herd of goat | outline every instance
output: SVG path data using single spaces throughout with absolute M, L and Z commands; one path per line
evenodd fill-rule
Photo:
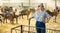
M 21 16 L 22 16 L 22 19 L 24 15 L 27 15 L 27 20 L 31 12 L 34 13 L 35 11 L 35 9 L 34 8 L 30 9 L 29 8 L 21 10 L 19 13 L 19 15 L 14 14 L 17 12 L 17 9 L 13 10 L 13 7 L 9 7 L 5 6 L 6 7 L 0 7 L 0 11 L 3 13 L 0 13 L 0 18 L 1 18 L 2 15 L 3 19 L 4 20 L 0 19 L 0 20 L 0 21 L 4 23 L 8 23 L 7 20 L 7 19 L 11 21 L 9 22 L 13 24 L 14 22 L 15 17 L 16 19 L 16 23 L 18 23 L 18 17 Z M 52 13 L 50 10 L 46 10 L 46 11 L 49 15 L 53 17 L 53 16 L 57 17 L 57 16 L 59 13 L 60 9 L 58 8 L 54 9 L 54 10 Z M 55 18 L 55 19 L 56 19 L 57 18 Z

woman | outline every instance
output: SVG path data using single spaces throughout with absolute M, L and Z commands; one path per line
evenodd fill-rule
M 36 29 L 37 33 L 45 33 L 45 22 L 48 22 L 50 18 L 50 15 L 46 12 L 42 3 L 39 5 L 38 4 L 38 9 L 29 20 L 32 18 L 35 18 L 36 20 Z

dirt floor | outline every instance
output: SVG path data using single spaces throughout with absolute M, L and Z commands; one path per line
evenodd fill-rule
M 21 17 L 21 15 L 18 20 L 18 24 L 10 24 L 9 20 L 8 23 L 2 24 L 4 23 L 1 24 L 0 22 L 0 33 L 11 33 L 10 30 L 11 32 L 11 28 L 21 25 L 29 25 L 28 22 L 29 24 L 29 19 L 28 21 L 25 15 L 23 20 Z M 58 22 L 54 23 L 56 22 L 53 22 L 54 17 L 51 17 L 50 21 L 47 23 L 46 24 L 46 28 L 47 28 L 51 29 L 49 28 L 53 29 L 60 30 L 60 13 L 57 17 L 56 21 Z M 30 25 L 33 26 L 35 26 L 35 21 L 37 20 L 33 19 L 30 21 Z M 32 16 L 31 14 L 30 17 Z M 16 22 L 15 20 L 14 22 Z M 16 33 L 16 32 L 15 31 L 15 33 Z

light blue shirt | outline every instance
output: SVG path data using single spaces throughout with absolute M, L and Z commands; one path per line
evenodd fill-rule
M 36 11 L 33 15 L 34 18 L 36 18 L 36 21 L 40 21 L 44 22 L 45 17 L 46 18 L 50 18 L 50 15 L 45 11 L 40 12 Z

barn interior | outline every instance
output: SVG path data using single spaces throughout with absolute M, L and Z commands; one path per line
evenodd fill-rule
M 48 23 L 45 23 L 46 24 L 46 33 L 60 33 L 60 0 L 0 0 L 0 33 L 36 33 L 36 29 L 35 29 L 36 27 L 35 27 L 36 19 L 34 18 L 30 20 L 28 20 L 29 18 L 32 17 L 33 14 L 34 14 L 34 12 L 36 12 L 39 4 L 43 3 L 45 10 L 50 10 L 50 12 L 54 12 L 52 13 L 53 16 L 51 17 Z M 54 11 L 56 9 L 56 11 Z M 57 9 L 56 8 L 57 8 Z M 54 14 L 53 13 L 54 13 Z

